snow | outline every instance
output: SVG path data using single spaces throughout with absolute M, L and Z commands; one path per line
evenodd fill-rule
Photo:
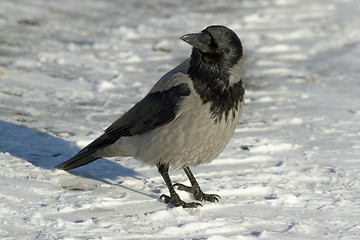
M 360 18 L 360 5 L 357 0 L 335 1 L 308 0 L 178 1 L 87 1 L 1 0 L 0 8 L 0 239 L 277 239 L 360 239 L 360 100 L 359 96 Z M 232 140 L 222 154 L 210 164 L 194 168 L 194 172 L 204 191 L 222 196 L 219 203 L 203 203 L 203 207 L 198 209 L 175 208 L 163 203 L 159 196 L 168 192 L 158 171 L 130 158 L 102 159 L 69 173 L 52 168 L 67 159 L 96 137 L 120 115 L 144 96 L 154 83 L 167 71 L 189 56 L 191 48 L 178 38 L 184 34 L 199 31 L 211 24 L 223 24 L 237 32 L 243 43 L 246 57 L 246 105 L 239 125 Z M 183 171 L 174 171 L 170 173 L 174 182 L 188 183 Z M 185 201 L 192 201 L 190 194 L 179 192 Z

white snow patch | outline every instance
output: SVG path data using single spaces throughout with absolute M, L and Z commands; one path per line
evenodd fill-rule
M 360 131 L 359 70 L 358 61 L 360 53 L 360 6 L 356 0 L 339 1 L 301 0 L 237 1 L 147 1 L 132 0 L 114 1 L 47 1 L 1 0 L 0 8 L 0 239 L 252 239 L 359 239 L 360 225 L 358 198 L 360 186 Z M 203 191 L 218 194 L 222 197 L 218 203 L 203 202 L 203 207 L 195 209 L 173 208 L 158 197 L 168 192 L 163 180 L 156 170 L 129 158 L 102 159 L 69 172 L 53 170 L 54 166 L 70 158 L 102 133 L 104 129 L 145 95 L 158 78 L 191 55 L 191 47 L 178 38 L 185 34 L 199 31 L 211 24 L 229 25 L 239 36 L 244 46 L 246 95 L 242 117 L 231 142 L 220 156 L 211 164 L 192 168 Z M 182 170 L 169 172 L 173 182 L 190 183 Z M 189 193 L 177 191 L 184 201 L 195 201 Z
M 257 146 L 255 146 L 249 150 L 254 153 L 274 153 L 286 151 L 293 150 L 299 147 L 300 146 L 289 143 L 286 143 L 270 144 L 271 143 Z

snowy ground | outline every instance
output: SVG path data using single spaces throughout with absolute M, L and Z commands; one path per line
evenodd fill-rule
M 0 6 L 0 239 L 272 239 L 360 239 L 360 79 L 360 5 L 358 0 L 299 0 L 167 1 L 163 0 L 149 1 L 90 1 L 1 0 Z M 160 194 L 168 192 L 158 172 L 130 158 L 102 159 L 69 173 L 51 168 L 73 155 L 82 147 L 96 137 L 121 114 L 144 96 L 156 80 L 190 54 L 190 46 L 178 39 L 183 34 L 199 31 L 211 24 L 223 24 L 235 30 L 243 41 L 246 57 L 246 106 L 234 137 L 222 155 L 211 164 L 193 169 L 200 184 L 206 192 L 216 193 L 223 196 L 219 203 L 204 203 L 202 208 L 193 210 L 171 207 L 159 200 Z M 174 181 L 186 183 L 186 177 L 182 171 L 175 171 L 170 173 Z M 188 194 L 181 193 L 184 200 L 192 200 Z

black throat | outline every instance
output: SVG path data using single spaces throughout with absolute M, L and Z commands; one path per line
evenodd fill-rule
M 210 105 L 210 110 L 215 123 L 219 122 L 224 117 L 226 122 L 230 118 L 235 118 L 236 113 L 238 110 L 238 105 L 243 101 L 244 93 L 243 83 L 241 78 L 237 83 L 230 85 L 229 81 L 230 77 L 230 69 L 235 65 L 224 61 L 219 61 L 213 57 L 211 58 L 205 59 L 201 52 L 194 48 L 191 57 L 190 65 L 188 73 L 192 80 L 196 91 L 200 96 L 204 104 L 209 103 Z

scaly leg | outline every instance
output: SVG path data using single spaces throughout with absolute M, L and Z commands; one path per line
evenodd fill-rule
M 191 171 L 189 167 L 186 167 L 182 170 L 184 170 L 192 186 L 191 187 L 178 183 L 177 183 L 172 186 L 176 186 L 178 190 L 182 190 L 193 194 L 194 198 L 199 201 L 208 201 L 213 202 L 217 201 L 218 202 L 221 197 L 219 195 L 215 194 L 207 194 L 203 193 L 199 185 Z
M 168 188 L 170 193 L 170 197 L 164 194 L 160 196 L 160 199 L 164 198 L 164 200 L 166 203 L 170 203 L 174 205 L 176 207 L 181 206 L 184 208 L 196 208 L 199 206 L 203 206 L 199 203 L 193 202 L 187 203 L 180 199 L 179 195 L 176 193 L 168 173 L 169 167 L 167 164 L 161 164 L 157 165 L 159 173 L 161 174 Z

